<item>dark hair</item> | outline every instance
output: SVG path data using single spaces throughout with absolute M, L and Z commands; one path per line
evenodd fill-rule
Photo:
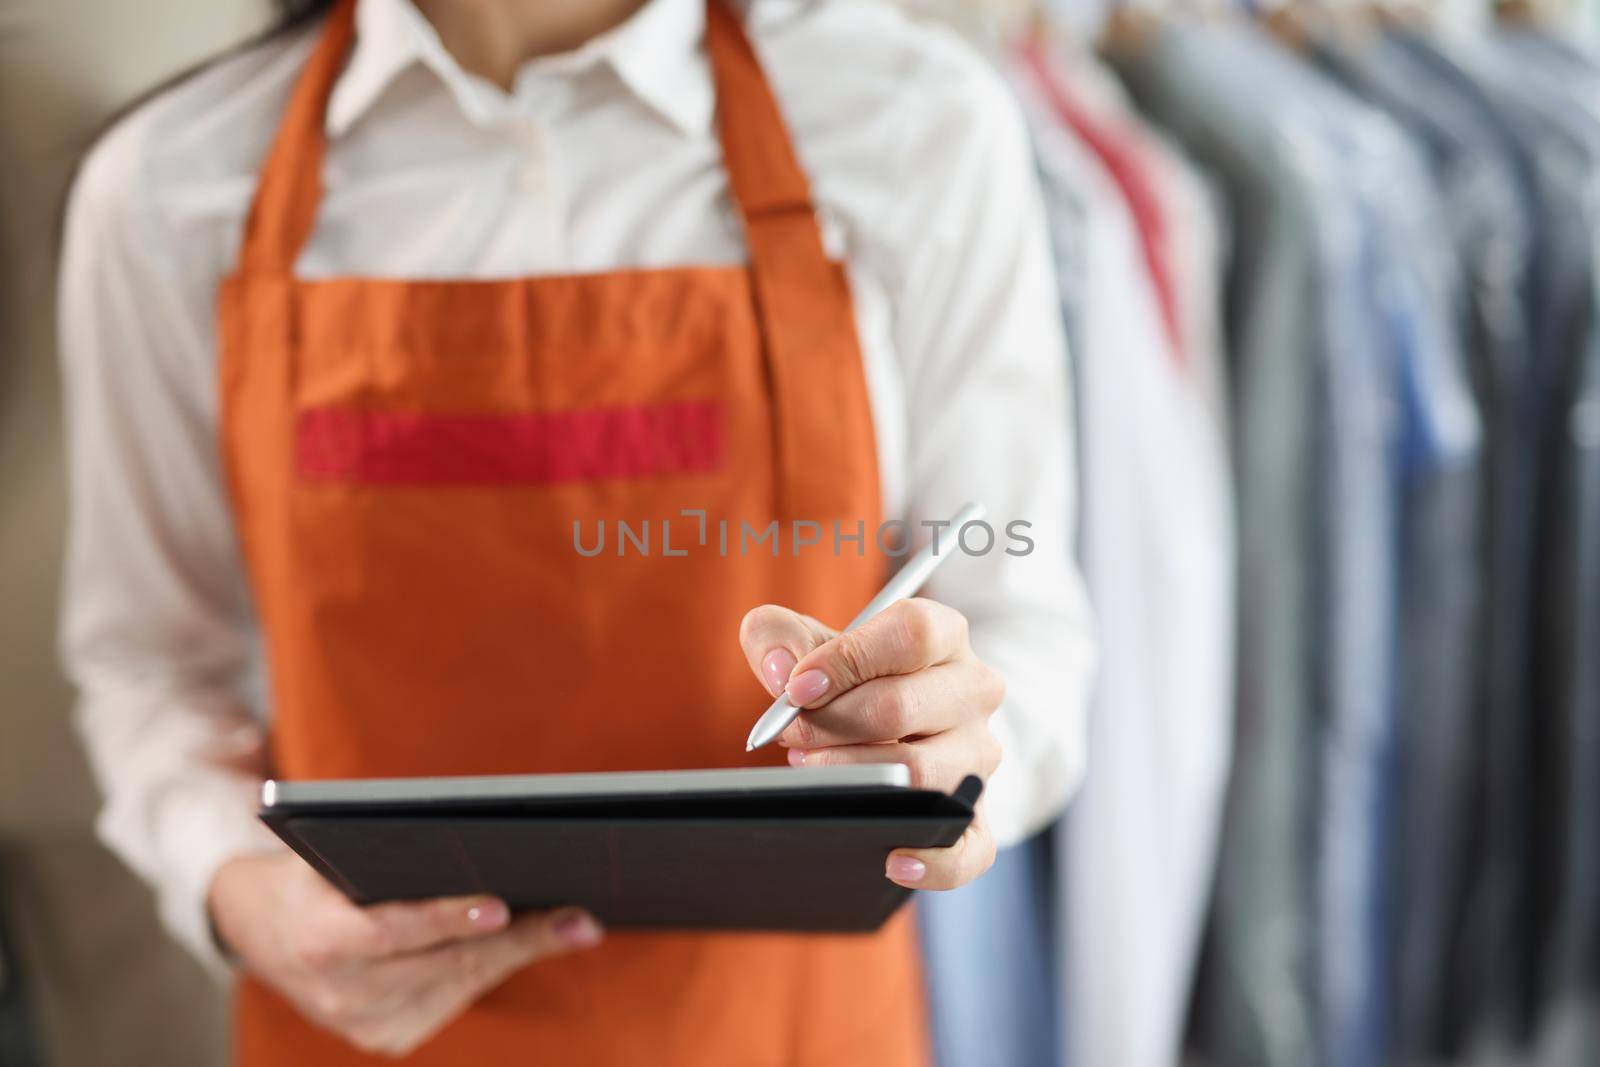
M 289 28 L 321 14 L 331 7 L 335 0 L 274 0 L 274 6 L 278 12 L 279 20 L 274 32 Z

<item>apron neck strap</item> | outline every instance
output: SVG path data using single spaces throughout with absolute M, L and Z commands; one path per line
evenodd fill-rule
M 748 225 L 758 225 L 762 217 L 793 211 L 812 211 L 808 182 L 795 155 L 788 131 L 767 79 L 740 19 L 725 0 L 707 0 L 707 40 L 717 103 L 717 129 L 733 195 Z
M 356 0 L 340 0 L 330 12 L 318 42 L 296 84 L 264 166 L 246 224 L 240 261 L 243 274 L 289 274 L 314 226 L 323 191 L 322 176 L 326 146 L 325 107 L 354 42 Z
M 319 41 L 297 83 L 264 166 L 247 221 L 240 260 L 241 271 L 248 274 L 289 274 L 315 223 L 323 192 L 322 175 L 326 144 L 324 117 L 327 103 L 354 41 L 356 0 L 339 0 L 328 16 Z M 707 0 L 707 42 L 717 99 L 717 127 L 732 192 L 749 229 L 760 230 L 767 218 L 812 211 L 808 184 L 795 154 L 775 99 L 739 18 L 724 0 Z M 759 268 L 765 242 L 751 241 L 751 252 Z M 821 257 L 820 236 L 813 249 Z

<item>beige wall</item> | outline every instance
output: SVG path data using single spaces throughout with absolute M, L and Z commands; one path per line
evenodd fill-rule
M 77 155 L 113 108 L 177 70 L 256 31 L 267 17 L 263 0 L 0 0 L 0 867 L 7 926 L 18 939 L 47 1063 L 87 1067 L 103 1064 L 214 1064 L 223 1061 L 222 994 L 158 931 L 148 893 L 94 842 L 89 824 L 97 802 L 69 721 L 70 693 L 58 670 L 54 644 L 55 606 L 64 512 L 53 330 L 55 238 L 63 189 Z

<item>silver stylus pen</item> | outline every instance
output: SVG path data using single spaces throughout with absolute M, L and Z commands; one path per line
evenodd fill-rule
M 968 503 L 949 523 L 952 539 L 944 543 L 936 555 L 932 540 L 891 577 L 883 588 L 842 632 L 854 630 L 895 602 L 913 596 L 943 561 L 959 549 L 954 539 L 964 525 L 982 518 L 986 511 L 980 503 Z M 775 740 L 801 712 L 793 705 L 785 693 L 780 695 L 754 726 L 747 741 L 746 751 L 753 751 Z

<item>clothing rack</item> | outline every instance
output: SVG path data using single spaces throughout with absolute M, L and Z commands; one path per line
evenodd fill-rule
M 1564 1064 L 1600 1062 L 1600 796 L 1600 669 L 1600 419 L 1600 271 L 1586 237 L 1600 229 L 1589 182 L 1600 182 L 1600 69 L 1588 4 L 1555 23 L 1451 3 L 1422 21 L 1397 9 L 1291 3 L 1275 13 L 1007 5 L 966 20 L 1014 88 L 1036 145 L 1077 385 L 1082 566 L 1100 619 L 1101 672 L 1091 714 L 1086 784 L 1057 827 L 1001 856 L 991 876 L 921 907 L 941 1067 L 994 1062 L 1149 1067 L 1186 1062 L 1223 1065 Z

